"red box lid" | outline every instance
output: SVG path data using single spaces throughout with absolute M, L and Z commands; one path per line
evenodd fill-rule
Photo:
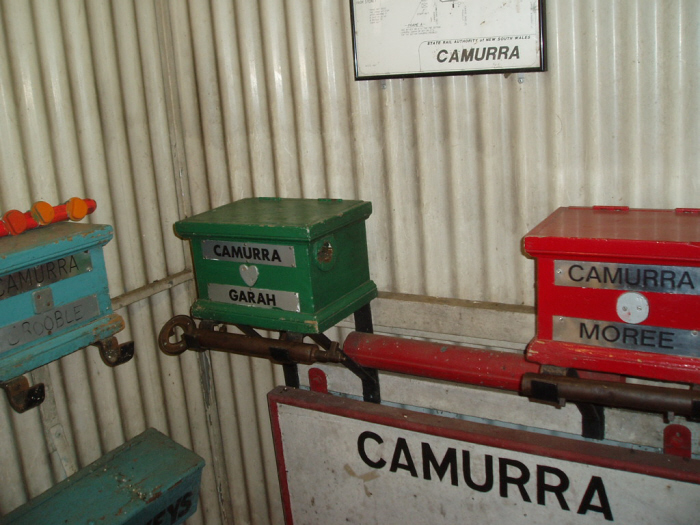
M 655 209 L 630 209 L 626 207 L 563 207 L 558 209 L 532 230 L 524 238 L 524 249 L 527 254 L 535 257 L 542 256 L 548 257 L 561 256 L 592 260 L 602 259 L 668 261 L 700 264 L 700 209 L 659 210 Z

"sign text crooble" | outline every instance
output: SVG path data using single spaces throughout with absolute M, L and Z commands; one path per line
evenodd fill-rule
M 214 283 L 210 283 L 208 287 L 209 299 L 218 302 L 266 308 L 277 308 L 288 311 L 296 312 L 300 311 L 299 294 L 294 292 L 242 287 Z
M 434 525 L 438 523 L 512 523 L 534 525 L 589 525 L 645 523 L 696 523 L 700 507 L 700 462 L 667 455 L 433 415 L 324 394 L 280 387 L 268 395 L 287 523 L 402 523 L 414 525 Z
M 100 312 L 97 297 L 92 295 L 64 305 L 56 307 L 42 313 L 12 324 L 0 327 L 0 353 L 23 345 L 47 336 L 50 336 L 99 316 Z

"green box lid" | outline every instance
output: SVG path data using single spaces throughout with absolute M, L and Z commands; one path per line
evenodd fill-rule
M 352 200 L 330 199 L 253 198 L 246 198 L 174 223 L 175 232 L 183 238 L 198 237 L 229 237 L 255 239 L 266 239 L 310 241 L 351 223 L 367 219 L 372 211 L 371 202 Z

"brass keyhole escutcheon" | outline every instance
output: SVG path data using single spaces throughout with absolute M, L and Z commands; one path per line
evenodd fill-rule
M 311 254 L 315 253 L 315 265 L 321 270 L 325 272 L 332 270 L 338 260 L 340 253 L 334 237 L 331 235 L 317 241 L 313 244 Z
M 333 248 L 330 242 L 325 241 L 322 246 L 317 253 L 317 259 L 319 263 L 326 264 L 330 263 L 333 257 Z

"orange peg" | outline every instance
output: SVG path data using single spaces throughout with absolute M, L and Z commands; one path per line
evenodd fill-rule
M 25 215 L 21 212 L 17 210 L 10 210 L 3 215 L 3 220 L 5 224 L 8 231 L 13 235 L 18 235 L 22 233 L 26 230 L 27 226 L 27 221 Z
M 68 220 L 79 221 L 96 210 L 97 204 L 93 199 L 84 199 L 73 197 L 63 204 L 54 207 L 43 201 L 36 201 L 29 212 L 22 213 L 16 210 L 11 210 L 6 213 L 0 222 L 0 237 L 20 234 L 26 231 L 51 224 Z
M 72 197 L 66 204 L 66 210 L 69 218 L 73 221 L 79 221 L 83 219 L 88 213 L 88 206 L 86 202 L 82 199 L 77 197 Z
M 48 203 L 44 201 L 38 201 L 34 203 L 31 209 L 31 215 L 34 220 L 39 224 L 43 226 L 47 225 L 52 223 L 55 215 L 55 211 L 53 206 Z

